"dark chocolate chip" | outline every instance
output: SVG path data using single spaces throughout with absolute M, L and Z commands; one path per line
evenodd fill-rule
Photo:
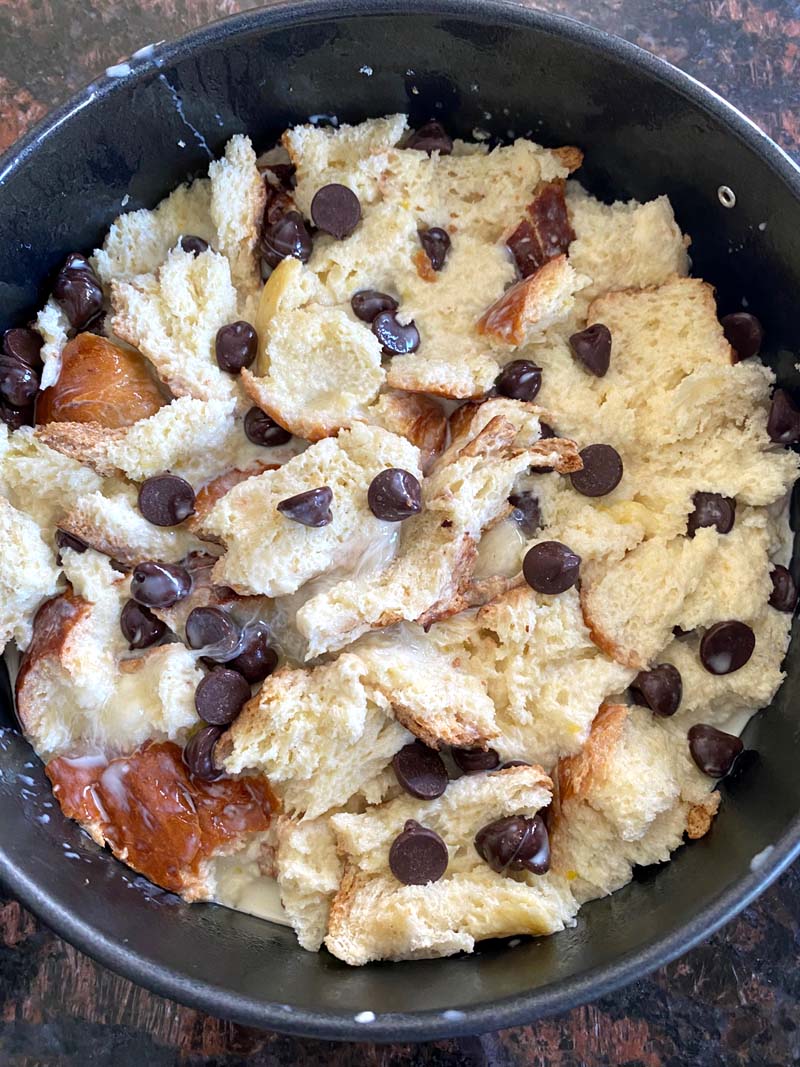
M 420 242 L 429 259 L 432 269 L 436 272 L 442 271 L 451 245 L 450 237 L 444 229 L 437 227 L 433 227 L 426 230 L 419 231 Z
M 310 258 L 313 247 L 311 236 L 300 213 L 296 211 L 289 211 L 275 222 L 265 227 L 262 232 L 260 244 L 262 257 L 273 269 L 284 259 L 291 256 L 304 263 Z
M 33 402 L 39 390 L 40 378 L 38 370 L 22 360 L 4 351 L 0 355 L 0 393 L 10 406 L 18 409 L 25 408 Z
M 155 616 L 148 608 L 131 599 L 127 601 L 122 610 L 120 618 L 120 627 L 123 635 L 128 642 L 130 650 L 147 648 L 157 643 L 164 635 L 167 629 L 166 624 Z
M 334 182 L 320 188 L 313 197 L 310 208 L 311 218 L 316 227 L 338 239 L 343 239 L 353 232 L 361 218 L 361 208 L 359 200 L 355 193 L 346 186 Z
M 251 695 L 250 686 L 239 672 L 218 666 L 202 679 L 197 687 L 195 695 L 195 707 L 200 718 L 211 725 L 222 726 L 230 724 L 239 714 Z
M 501 771 L 507 769 L 522 766 L 532 766 L 529 762 L 523 760 L 515 759 L 507 761 L 500 765 L 497 769 Z
M 149 477 L 141 484 L 138 495 L 138 506 L 141 513 L 150 523 L 164 528 L 179 525 L 195 512 L 195 494 L 191 485 L 182 478 L 171 474 L 162 474 Z
M 14 431 L 25 425 L 32 425 L 34 421 L 34 409 L 33 405 L 22 408 L 15 407 L 7 403 L 4 398 L 0 394 L 0 419 L 10 430 Z
M 389 866 L 396 879 L 406 885 L 423 885 L 438 881 L 445 872 L 448 864 L 448 852 L 445 843 L 436 832 L 422 826 L 414 820 L 407 820 L 403 830 L 395 839 L 389 851 Z
M 526 582 L 536 591 L 543 594 L 552 595 L 564 592 L 575 585 L 579 577 L 581 558 L 564 544 L 556 541 L 546 541 L 533 546 L 526 554 L 523 561 L 523 572 Z
M 442 156 L 451 154 L 453 147 L 453 141 L 447 133 L 441 123 L 435 120 L 431 120 L 412 133 L 406 142 L 406 148 L 424 151 L 429 155 L 434 151 L 439 151 Z
M 215 606 L 195 607 L 190 613 L 185 623 L 186 644 L 193 649 L 204 649 L 204 656 L 210 660 L 224 662 L 229 659 L 237 652 L 242 634 L 241 628 L 225 610 Z
M 244 433 L 252 443 L 266 447 L 276 447 L 287 443 L 293 435 L 281 426 L 267 414 L 257 407 L 252 407 L 244 417 Z
M 612 492 L 620 482 L 623 472 L 623 464 L 618 452 L 609 444 L 592 444 L 581 450 L 580 455 L 584 468 L 571 474 L 570 478 L 573 486 L 580 494 L 590 497 L 599 497 Z
M 538 814 L 532 817 L 516 816 L 503 817 L 485 825 L 477 833 L 474 840 L 476 851 L 493 871 L 504 874 L 507 870 L 527 870 L 535 874 L 545 874 L 550 868 L 550 849 L 548 832 L 543 819 Z
M 572 335 L 568 340 L 575 356 L 590 373 L 598 377 L 603 377 L 609 369 L 612 339 L 608 327 L 601 323 L 596 323 L 579 332 Z
M 74 253 L 69 256 L 56 277 L 52 291 L 53 297 L 64 311 L 71 326 L 78 331 L 85 329 L 102 311 L 103 295 L 97 276 L 86 258 L 80 254 Z
M 447 770 L 438 752 L 417 740 L 401 748 L 393 757 L 392 764 L 399 783 L 406 793 L 419 799 L 428 800 L 441 796 L 445 792 L 448 782 Z
M 305 526 L 312 527 L 321 527 L 329 524 L 332 520 L 331 505 L 333 494 L 330 487 L 324 486 L 295 495 L 278 503 L 277 510 L 288 518 Z
M 723 675 L 731 673 L 743 667 L 751 658 L 755 645 L 755 636 L 752 629 L 742 621 L 729 620 L 717 623 L 707 630 L 701 639 L 700 648 L 700 659 L 706 670 L 715 675 Z
M 727 534 L 734 526 L 736 505 L 735 499 L 716 493 L 698 491 L 694 494 L 692 500 L 695 510 L 688 516 L 687 525 L 687 535 L 693 538 L 698 528 L 715 526 L 720 534 Z
M 420 335 L 413 320 L 407 324 L 403 325 L 397 319 L 394 311 L 384 311 L 379 313 L 372 322 L 372 330 L 382 345 L 384 354 L 390 356 L 408 354 L 417 350 L 420 344 Z
M 776 389 L 773 394 L 767 421 L 767 432 L 769 437 L 773 442 L 786 445 L 800 442 L 800 413 L 793 403 L 788 393 L 782 389 Z
M 781 565 L 775 565 L 771 572 L 772 590 L 769 600 L 769 604 L 779 611 L 793 613 L 797 604 L 798 592 L 794 581 L 788 569 Z
M 269 646 L 270 633 L 266 624 L 259 621 L 246 626 L 242 635 L 239 654 L 227 663 L 228 667 L 237 671 L 251 684 L 260 683 L 274 671 L 278 662 L 278 655 L 275 649 Z
M 61 529 L 57 529 L 55 535 L 55 541 L 59 550 L 70 549 L 79 554 L 83 554 L 89 546 L 85 541 Z M 59 553 L 59 563 L 62 561 Z
M 512 361 L 505 365 L 495 380 L 495 387 L 500 394 L 506 397 L 523 401 L 532 401 L 539 392 L 542 382 L 542 369 L 529 360 L 520 359 Z
M 420 512 L 422 508 L 420 483 L 411 472 L 399 468 L 388 468 L 376 475 L 369 485 L 367 497 L 369 508 L 378 519 L 391 522 L 402 521 Z
M 43 337 L 36 330 L 27 328 L 18 327 L 7 330 L 3 336 L 2 349 L 4 353 L 37 370 L 42 367 L 41 352 L 44 342 Z
M 196 257 L 198 255 L 208 250 L 209 246 L 208 242 L 196 235 L 183 235 L 180 240 L 180 246 L 183 251 Z
M 689 747 L 692 758 L 701 771 L 713 778 L 718 779 L 728 774 L 737 758 L 743 750 L 743 743 L 739 737 L 720 730 L 709 724 L 695 724 L 688 732 Z
M 206 781 L 213 781 L 222 776 L 222 770 L 217 768 L 214 762 L 213 755 L 214 748 L 224 731 L 218 726 L 208 725 L 198 730 L 191 738 L 183 750 L 183 759 L 191 776 Z
M 530 490 L 513 494 L 507 498 L 513 509 L 510 516 L 525 536 L 529 538 L 534 536 L 542 524 L 540 507 L 538 499 Z
M 454 761 L 464 774 L 473 774 L 496 769 L 500 762 L 499 754 L 492 748 L 485 749 L 475 748 L 452 748 L 451 753 Z
M 218 364 L 223 371 L 234 374 L 238 373 L 242 368 L 250 366 L 256 357 L 258 349 L 258 339 L 255 329 L 248 323 L 244 321 L 238 321 L 219 328 L 215 342 L 215 353 Z
M 734 362 L 738 362 L 756 355 L 760 352 L 764 338 L 764 331 L 761 323 L 755 316 L 747 312 L 737 312 L 726 315 L 720 320 L 726 338 L 734 351 Z
M 351 297 L 351 306 L 356 317 L 365 322 L 371 324 L 379 313 L 386 311 L 396 311 L 398 307 L 398 301 L 389 295 L 375 290 L 360 290 Z
M 684 629 L 677 625 L 672 627 L 672 634 L 677 638 L 683 638 L 687 637 L 691 635 L 693 631 Z
M 682 696 L 682 678 L 677 668 L 669 663 L 662 663 L 649 670 L 640 672 L 631 683 L 631 694 L 636 704 L 649 708 L 660 717 L 671 717 L 678 709 Z
M 139 603 L 149 607 L 169 607 L 183 599 L 190 593 L 192 584 L 189 572 L 183 567 L 177 564 L 172 564 L 155 561 L 145 561 L 137 564 L 132 573 L 130 590 L 132 598 Z
M 547 423 L 541 420 L 540 421 L 540 439 L 550 439 L 557 436 L 556 431 Z

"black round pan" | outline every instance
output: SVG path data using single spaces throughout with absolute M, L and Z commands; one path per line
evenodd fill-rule
M 581 178 L 597 195 L 611 198 L 670 196 L 682 228 L 692 234 L 695 271 L 717 285 L 721 312 L 738 309 L 744 297 L 766 325 L 769 361 L 785 386 L 794 384 L 793 353 L 800 350 L 800 174 L 787 157 L 747 119 L 693 80 L 643 51 L 571 21 L 499 2 L 451 0 L 317 0 L 246 13 L 145 52 L 82 91 L 0 159 L 0 324 L 23 322 L 46 292 L 48 278 L 69 250 L 94 248 L 121 207 L 151 206 L 188 175 L 201 172 L 233 133 L 247 130 L 262 149 L 287 125 L 324 112 L 348 122 L 405 109 L 416 122 L 439 116 L 455 134 L 469 137 L 477 126 L 502 140 L 523 133 L 550 145 L 577 143 L 587 154 Z M 722 811 L 708 837 L 680 850 L 670 865 L 643 871 L 621 892 L 583 908 L 576 927 L 548 939 L 484 944 L 470 957 L 349 968 L 327 955 L 301 951 L 290 931 L 217 906 L 191 906 L 151 888 L 94 845 L 53 806 L 42 767 L 13 728 L 9 698 L 4 699 L 8 727 L 0 736 L 0 874 L 11 892 L 62 936 L 115 970 L 163 994 L 244 1023 L 321 1037 L 405 1041 L 506 1027 L 588 1001 L 672 959 L 728 920 L 784 869 L 800 850 L 800 753 L 795 710 L 800 684 L 797 642 L 786 660 L 787 679 L 773 706 L 750 723 L 745 741 L 761 755 L 744 776 L 725 785 Z M 721 185 L 734 190 L 736 206 L 724 207 L 717 194 Z

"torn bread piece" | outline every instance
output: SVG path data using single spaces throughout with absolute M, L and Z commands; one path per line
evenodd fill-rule
M 539 767 L 516 767 L 492 773 L 466 776 L 450 783 L 445 793 L 436 800 L 422 802 L 403 796 L 360 814 L 335 814 L 330 819 L 345 872 L 331 906 L 325 945 L 336 956 L 354 966 L 378 959 L 410 959 L 449 955 L 459 951 L 471 951 L 478 940 L 519 934 L 540 935 L 560 930 L 572 920 L 576 907 L 565 881 L 550 873 L 535 875 L 522 870 L 498 874 L 478 855 L 473 838 L 485 824 L 505 816 L 532 816 L 550 803 L 552 782 Z M 404 885 L 390 872 L 388 856 L 392 844 L 410 818 L 438 834 L 448 847 L 448 866 L 440 880 L 424 885 Z
M 4 497 L 0 496 L 0 531 L 4 548 L 0 562 L 0 652 L 13 637 L 19 648 L 25 648 L 30 641 L 34 614 L 42 601 L 54 595 L 59 590 L 59 572 L 53 550 L 45 541 L 37 524 L 32 518 L 13 507 Z
M 533 274 L 511 286 L 486 310 L 477 322 L 477 331 L 502 345 L 516 348 L 542 334 L 550 327 L 564 319 L 570 311 L 575 295 L 586 282 L 574 269 L 565 254 L 550 260 Z
M 565 877 L 579 903 L 612 893 L 630 880 L 633 866 L 665 862 L 682 842 L 685 831 L 693 839 L 705 835 L 719 806 L 719 793 L 712 791 L 713 781 L 698 770 L 691 758 L 685 734 L 675 734 L 647 709 L 608 704 L 599 711 L 588 740 L 579 754 L 560 761 L 556 777 L 557 787 L 551 822 L 552 870 Z
M 337 852 L 336 841 L 328 818 L 302 820 L 280 817 L 276 820 L 275 831 L 277 840 L 276 855 L 276 873 L 282 903 L 301 946 L 309 951 L 319 951 L 327 931 L 330 905 L 340 885 L 342 874 L 342 862 Z
M 448 434 L 448 420 L 443 408 L 435 399 L 416 394 L 387 391 L 381 394 L 370 410 L 370 420 L 390 431 L 406 438 L 420 449 L 420 466 L 423 473 L 427 474 L 445 447 Z
M 57 381 L 61 367 L 61 355 L 68 340 L 71 327 L 66 314 L 51 296 L 37 315 L 34 327 L 44 340 L 40 355 L 44 365 L 39 386 L 43 390 L 51 386 Z

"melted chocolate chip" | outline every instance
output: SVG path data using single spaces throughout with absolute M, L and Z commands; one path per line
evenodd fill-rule
M 291 256 L 304 263 L 310 258 L 313 246 L 311 236 L 301 215 L 296 211 L 289 211 L 276 221 L 263 229 L 260 242 L 261 254 L 270 267 L 275 268 L 284 259 Z
M 698 528 L 715 526 L 720 534 L 727 534 L 734 526 L 736 504 L 735 499 L 716 493 L 698 491 L 693 496 L 694 511 L 688 516 L 687 525 L 687 536 L 694 537 Z
M 211 725 L 222 726 L 230 724 L 238 716 L 251 694 L 249 685 L 242 675 L 236 671 L 218 666 L 202 679 L 195 692 L 195 707 L 200 718 Z
M 128 600 L 122 610 L 120 618 L 120 626 L 122 634 L 129 643 L 129 650 L 148 648 L 157 643 L 166 633 L 167 628 L 165 623 L 152 614 L 150 610 L 134 600 Z
M 444 229 L 437 227 L 433 227 L 426 230 L 419 231 L 420 242 L 429 259 L 432 269 L 436 272 L 442 271 L 451 245 L 450 237 Z
M 317 228 L 339 239 L 343 239 L 353 232 L 361 218 L 361 208 L 359 200 L 353 191 L 344 185 L 333 183 L 324 186 L 318 190 L 312 200 L 310 210 L 312 220 Z
M 266 447 L 276 447 L 287 443 L 291 439 L 292 434 L 259 408 L 253 406 L 244 417 L 244 433 L 252 443 Z
M 441 123 L 435 120 L 431 120 L 412 133 L 406 143 L 406 148 L 424 151 L 429 155 L 434 151 L 438 151 L 442 156 L 451 154 L 453 146 L 453 141 L 447 133 Z
M 700 643 L 700 659 L 706 670 L 715 675 L 729 674 L 743 667 L 751 658 L 755 645 L 755 636 L 752 629 L 743 622 L 735 620 L 718 622 L 706 631 Z
M 417 350 L 420 344 L 420 336 L 413 320 L 405 325 L 401 324 L 393 311 L 383 311 L 378 314 L 372 322 L 372 331 L 378 339 L 383 347 L 383 354 L 390 356 L 408 354 Z
M 270 633 L 266 624 L 259 621 L 246 626 L 241 638 L 239 655 L 227 663 L 228 667 L 237 670 L 251 685 L 261 682 L 275 670 L 278 662 L 278 655 L 275 649 L 269 646 Z
M 506 397 L 523 401 L 532 401 L 539 392 L 542 382 L 542 369 L 529 360 L 520 359 L 512 361 L 505 365 L 495 380 L 495 386 L 499 394 Z
M 57 529 L 55 535 L 55 541 L 59 550 L 70 549 L 79 554 L 83 554 L 89 546 L 85 541 L 61 529 Z M 58 557 L 59 566 L 62 561 L 60 551 Z
M 420 483 L 412 473 L 399 468 L 387 468 L 373 478 L 368 489 L 367 499 L 369 508 L 378 519 L 391 522 L 402 521 L 420 512 L 422 508 Z
M 204 649 L 205 658 L 215 661 L 224 662 L 232 657 L 238 649 L 241 636 L 241 628 L 225 610 L 215 606 L 196 607 L 190 612 L 185 625 L 186 644 L 193 649 Z
M 556 431 L 547 423 L 541 420 L 540 421 L 540 439 L 550 439 L 557 436 Z
M 482 827 L 475 836 L 474 843 L 477 852 L 493 871 L 503 874 L 508 870 L 528 870 L 535 874 L 545 874 L 550 868 L 550 849 L 548 832 L 543 819 L 538 814 L 532 817 L 509 816 L 498 819 Z
M 608 327 L 600 323 L 596 323 L 579 332 L 572 335 L 569 339 L 570 346 L 575 356 L 588 372 L 598 377 L 603 377 L 609 369 L 612 339 Z
M 707 724 L 695 724 L 688 732 L 689 747 L 692 758 L 701 771 L 713 778 L 718 779 L 728 774 L 737 758 L 743 750 L 743 742 L 737 736 L 727 733 Z
M 543 594 L 552 595 L 564 592 L 576 584 L 579 577 L 581 558 L 564 544 L 556 541 L 546 541 L 533 546 L 526 554 L 523 561 L 523 572 L 526 582 L 536 591 Z
M 150 523 L 163 527 L 170 527 L 178 525 L 194 513 L 195 507 L 195 494 L 191 485 L 182 478 L 171 474 L 163 474 L 149 477 L 141 484 L 138 495 L 138 506 L 141 513 Z
M 386 311 L 395 312 L 398 307 L 398 301 L 389 295 L 375 290 L 360 290 L 354 294 L 351 300 L 351 306 L 356 317 L 365 322 L 371 324 L 379 313 Z
M 423 885 L 438 881 L 445 872 L 448 864 L 448 852 L 445 843 L 437 833 L 422 826 L 414 820 L 407 820 L 403 830 L 395 839 L 389 851 L 389 866 L 396 879 L 406 885 Z
M 208 725 L 198 730 L 188 742 L 183 751 L 183 760 L 191 776 L 206 781 L 213 781 L 221 777 L 223 772 L 215 766 L 213 755 L 214 748 L 224 731 L 218 726 Z
M 781 565 L 775 565 L 771 572 L 772 590 L 769 599 L 769 604 L 779 611 L 793 613 L 797 604 L 798 592 L 794 581 L 788 569 Z
M 312 527 L 323 527 L 332 521 L 331 505 L 333 494 L 330 487 L 324 486 L 295 495 L 278 503 L 277 510 L 288 518 L 305 526 Z
M 620 482 L 623 472 L 623 464 L 618 452 L 609 444 L 592 444 L 581 450 L 580 455 L 584 468 L 571 474 L 570 478 L 573 486 L 580 494 L 590 497 L 598 497 L 610 493 Z
M 773 394 L 767 421 L 767 434 L 773 442 L 786 445 L 800 442 L 800 412 L 794 405 L 788 393 L 782 389 L 776 389 Z
M 186 597 L 191 590 L 192 582 L 188 571 L 180 565 L 151 561 L 138 563 L 132 573 L 130 590 L 132 598 L 139 603 L 149 607 L 169 607 Z
M 448 772 L 438 752 L 417 740 L 401 748 L 393 757 L 392 764 L 399 783 L 406 793 L 419 799 L 428 800 L 441 796 L 445 792 L 448 782 Z
M 513 494 L 507 498 L 513 509 L 510 516 L 525 536 L 531 539 L 541 527 L 541 513 L 538 499 L 531 491 L 526 491 Z
M 764 332 L 761 322 L 753 315 L 746 312 L 737 312 L 724 316 L 720 321 L 726 338 L 734 351 L 734 362 L 738 362 L 756 355 L 760 352 L 764 338 Z
M 18 358 L 3 351 L 0 355 L 0 393 L 10 406 L 19 409 L 25 408 L 33 402 L 39 390 L 40 379 L 38 370 Z
M 220 328 L 216 335 L 215 346 L 215 353 L 218 365 L 223 371 L 234 374 L 238 373 L 242 368 L 250 366 L 256 357 L 258 349 L 258 339 L 255 329 L 248 323 L 244 321 L 237 321 Z
M 83 330 L 102 312 L 103 294 L 99 281 L 87 259 L 78 253 L 74 253 L 69 256 L 56 277 L 52 291 L 53 297 L 65 313 L 70 324 L 77 331 Z
M 649 708 L 660 717 L 671 717 L 678 709 L 682 696 L 682 678 L 677 668 L 669 663 L 663 663 L 649 670 L 640 672 L 631 683 L 631 694 L 636 704 Z
M 454 761 L 464 774 L 474 774 L 495 769 L 499 766 L 500 760 L 498 753 L 492 748 L 485 749 L 473 748 L 452 748 L 451 753 Z
M 183 251 L 196 257 L 198 255 L 208 250 L 209 246 L 208 242 L 196 235 L 183 235 L 180 240 L 180 246 Z
M 22 408 L 18 408 L 8 404 L 0 394 L 0 419 L 10 430 L 14 431 L 25 425 L 32 425 L 34 421 L 34 410 L 33 405 Z
M 3 334 L 2 349 L 4 353 L 37 370 L 42 366 L 41 355 L 44 339 L 35 329 L 17 327 L 8 330 Z

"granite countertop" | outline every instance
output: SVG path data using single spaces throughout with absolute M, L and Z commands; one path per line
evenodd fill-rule
M 595 1065 L 784 1067 L 800 1062 L 800 867 L 793 868 L 725 930 L 677 962 L 592 1005 L 531 1026 L 481 1036 L 416 1046 L 337 1045 L 258 1031 L 199 1013 L 144 991 L 94 963 L 40 925 L 13 900 L 0 898 L 0 1063 L 5 1067 L 102 1064 L 193 1065 L 350 1065 L 452 1067 L 591 1067 Z M 752 117 L 794 157 L 800 161 L 800 7 L 795 0 L 547 0 L 534 6 L 570 15 L 616 33 L 670 60 L 717 90 Z M 0 149 L 4 149 L 50 109 L 105 68 L 144 44 L 179 34 L 206 21 L 259 5 L 223 0 L 85 0 L 80 5 L 40 0 L 0 0 Z

